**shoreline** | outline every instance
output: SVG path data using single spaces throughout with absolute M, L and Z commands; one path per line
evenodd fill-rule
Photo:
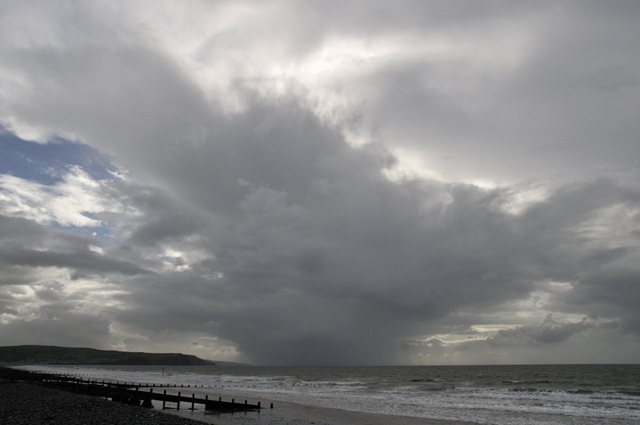
M 312 406 L 282 401 L 275 401 L 277 408 L 251 412 L 222 413 L 184 410 L 179 411 L 144 408 L 106 400 L 99 397 L 77 394 L 43 386 L 19 382 L 0 381 L 0 423 L 11 425 L 66 425 L 70 423 L 90 423 L 94 425 L 201 425 L 205 424 L 226 425 L 250 424 L 255 425 L 418 425 L 471 425 L 470 423 L 434 420 L 430 419 L 364 413 Z
M 218 425 L 235 425 L 244 424 L 259 425 L 284 424 L 307 425 L 477 425 L 477 423 L 451 420 L 443 420 L 430 418 L 390 415 L 353 411 L 336 408 L 316 406 L 277 399 L 271 399 L 260 396 L 265 406 L 274 403 L 274 409 L 263 409 L 256 411 L 225 413 L 182 410 L 178 412 L 171 410 L 170 414 Z M 220 396 L 246 398 L 246 394 L 236 390 L 227 390 L 219 387 L 214 389 L 198 389 L 199 393 Z
M 489 367 L 471 370 L 456 368 L 299 368 L 251 367 L 211 368 L 189 367 L 172 369 L 165 375 L 156 367 L 54 367 L 34 366 L 20 368 L 43 374 L 51 373 L 76 379 L 103 380 L 108 383 L 139 382 L 141 386 L 171 385 L 171 392 L 187 391 L 187 397 L 198 399 L 242 402 L 247 399 L 249 405 L 262 402 L 263 409 L 257 412 L 229 414 L 206 411 L 196 403 L 194 413 L 181 405 L 179 413 L 173 410 L 164 413 L 218 425 L 402 425 L 523 424 L 572 424 L 599 425 L 603 423 L 629 425 L 638 423 L 640 399 L 635 391 L 640 375 L 640 366 L 577 366 L 562 368 L 541 366 L 515 367 Z M 162 398 L 155 409 L 162 409 Z M 274 406 L 273 412 L 267 408 L 272 402 Z M 167 404 L 175 409 L 176 404 Z
M 67 425 L 73 423 L 89 423 L 93 425 L 204 425 L 201 422 L 156 410 L 109 401 L 96 397 L 76 394 L 60 390 L 27 383 L 2 381 L 0 385 L 0 423 L 10 425 Z
M 198 424 L 231 425 L 247 424 L 256 425 L 286 424 L 305 425 L 474 425 L 473 422 L 406 416 L 393 415 L 346 410 L 339 408 L 314 405 L 284 400 L 280 398 L 266 399 L 262 395 L 258 401 L 256 393 L 250 395 L 237 389 L 230 389 L 220 386 L 205 388 L 196 386 L 192 387 L 167 387 L 173 390 L 185 390 L 198 398 L 204 398 L 205 394 L 214 399 L 224 395 L 226 399 L 234 398 L 241 401 L 249 399 L 252 405 L 262 401 L 265 408 L 255 411 L 239 411 L 232 413 L 226 412 L 206 411 L 202 408 L 196 408 L 194 412 L 187 408 L 183 408 L 178 411 L 173 408 L 162 409 L 162 403 L 156 400 L 152 401 L 153 409 L 147 409 L 106 400 L 99 397 L 94 397 L 76 394 L 59 389 L 24 383 L 32 387 L 56 391 L 74 397 L 88 397 L 101 400 L 100 402 L 155 412 L 174 418 L 188 419 Z M 16 369 L 27 374 L 34 373 L 34 371 Z M 51 425 L 57 425 L 57 422 L 42 422 Z M 276 406 L 273 410 L 265 407 L 271 405 Z M 23 423 L 37 424 L 38 422 L 27 421 Z M 95 405 L 94 408 L 101 408 L 102 406 Z M 52 373 L 50 370 L 42 373 Z M 22 408 L 27 411 L 27 406 Z

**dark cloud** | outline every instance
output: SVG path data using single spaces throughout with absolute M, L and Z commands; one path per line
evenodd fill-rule
M 13 265 L 33 267 L 59 267 L 70 268 L 79 272 L 100 273 L 119 273 L 127 275 L 132 275 L 148 273 L 149 272 L 131 263 L 104 258 L 97 254 L 92 252 L 84 251 L 68 253 L 54 252 L 46 252 L 34 250 L 16 249 L 4 251 L 0 250 L 0 261 L 8 265 Z
M 533 343 L 549 344 L 552 343 L 559 343 L 568 339 L 574 335 L 592 329 L 595 325 L 587 321 L 587 318 L 583 318 L 582 321 L 574 323 L 559 323 L 553 320 L 552 315 L 548 315 L 543 322 L 537 325 L 530 325 L 518 327 L 512 330 L 503 330 L 499 331 L 497 336 L 487 340 L 492 345 L 521 345 L 524 339 L 524 344 Z
M 431 320 L 445 317 L 463 308 L 492 310 L 507 302 L 521 299 L 536 289 L 534 281 L 548 279 L 576 280 L 635 255 L 631 248 L 606 249 L 592 243 L 598 239 L 585 237 L 583 228 L 611 205 L 619 202 L 636 205 L 634 193 L 610 180 L 562 187 L 552 196 L 517 215 L 505 212 L 509 191 L 481 189 L 471 185 L 446 185 L 415 181 L 394 184 L 381 178 L 373 185 L 370 173 L 364 179 L 350 181 L 356 188 L 345 186 L 344 180 L 320 186 L 322 197 L 316 197 L 313 188 L 309 197 L 295 204 L 284 192 L 255 187 L 239 205 L 240 214 L 233 219 L 232 233 L 225 228 L 227 221 L 213 220 L 201 229 L 199 245 L 209 253 L 206 259 L 191 264 L 190 269 L 136 281 L 127 291 L 126 299 L 133 307 L 118 318 L 131 325 L 137 324 L 156 334 L 166 330 L 210 332 L 234 343 L 254 361 L 269 364 L 281 363 L 374 364 L 389 362 L 400 343 Z M 515 336 L 500 330 L 496 341 L 518 337 L 542 343 L 563 340 L 594 325 L 590 322 L 559 324 L 549 319 L 540 325 L 521 328 Z M 429 210 L 423 210 L 423 200 L 432 200 Z M 606 318 L 618 307 L 610 303 Z M 136 246 L 135 236 L 128 243 Z
M 623 267 L 604 267 L 596 273 L 591 274 L 579 279 L 573 292 L 569 294 L 566 300 L 569 304 L 579 306 L 584 310 L 596 315 L 610 316 L 615 315 L 620 318 L 622 331 L 640 334 L 640 310 L 637 306 L 640 301 L 638 292 L 640 272 L 637 268 Z
M 553 361 L 556 354 L 590 335 L 598 340 L 597 361 L 607 361 L 609 343 L 637 354 L 640 311 L 636 293 L 640 198 L 637 168 L 637 67 L 635 15 L 626 3 L 606 8 L 569 1 L 521 2 L 368 2 L 249 5 L 236 11 L 234 3 L 195 3 L 182 15 L 192 20 L 178 33 L 162 13 L 149 15 L 142 5 L 123 5 L 126 17 L 115 8 L 88 4 L 67 12 L 51 8 L 49 16 L 32 13 L 38 2 L 9 8 L 6 21 L 16 31 L 3 39 L 0 121 L 19 136 L 59 137 L 106 152 L 121 169 L 102 164 L 103 173 L 83 173 L 92 163 L 49 164 L 62 177 L 38 186 L 26 174 L 3 176 L 0 198 L 1 337 L 16 344 L 26 340 L 22 332 L 32 331 L 32 343 L 59 342 L 155 350 L 206 347 L 261 364 L 372 364 L 435 361 L 487 362 L 496 347 L 507 347 L 501 361 L 511 362 L 535 346 L 531 361 Z M 84 320 L 92 331 L 72 335 Z M 28 142 L 14 139 L 17 151 Z
M 103 274 L 115 274 L 133 275 L 150 273 L 149 271 L 132 263 L 96 253 L 90 250 L 90 246 L 100 244 L 97 239 L 73 236 L 60 231 L 52 231 L 30 220 L 0 215 L 0 266 L 6 270 L 17 269 L 25 269 L 46 267 L 67 268 L 78 274 L 94 273 Z
M 54 312 L 50 311 L 33 320 L 16 322 L 4 325 L 0 331 L 0 336 L 3 341 L 10 341 L 12 345 L 29 345 L 35 342 L 44 345 L 58 345 L 78 347 L 101 347 L 108 348 L 107 343 L 109 335 L 109 319 L 95 314 L 85 314 L 70 312 Z
M 109 195 L 137 213 L 110 219 L 119 242 L 99 255 L 87 247 L 100 241 L 66 237 L 77 246 L 71 253 L 53 245 L 47 252 L 21 248 L 3 254 L 4 263 L 26 267 L 67 267 L 74 271 L 72 278 L 87 277 L 87 273 L 121 273 L 125 279 L 116 284 L 121 293 L 113 297 L 121 307 L 108 310 L 120 325 L 157 336 L 191 332 L 215 336 L 234 343 L 249 360 L 265 364 L 381 364 L 394 361 L 404 340 L 422 332 L 431 320 L 443 320 L 463 309 L 499 310 L 502 304 L 526 298 L 536 287 L 534 282 L 550 279 L 581 284 L 556 302 L 558 310 L 570 312 L 574 293 L 606 305 L 599 313 L 612 318 L 623 298 L 603 298 L 598 292 L 581 290 L 588 278 L 635 257 L 634 237 L 624 246 L 610 248 L 599 243 L 600 236 L 590 230 L 611 206 L 633 210 L 639 205 L 636 190 L 611 178 L 558 186 L 542 201 L 534 202 L 516 215 L 508 210 L 514 194 L 510 189 L 485 189 L 469 184 L 450 184 L 421 179 L 389 180 L 383 175 L 389 153 L 377 147 L 350 147 L 336 135 L 329 138 L 335 148 L 310 152 L 293 144 L 284 148 L 294 155 L 298 149 L 308 155 L 306 175 L 293 161 L 272 164 L 259 155 L 255 165 L 307 179 L 304 190 L 296 191 L 297 185 L 263 176 L 255 179 L 263 184 L 242 183 L 225 208 L 216 208 L 210 192 L 199 188 L 194 176 L 182 176 L 185 187 L 197 187 L 187 194 L 122 182 L 112 185 Z M 596 325 L 588 321 L 559 323 L 549 317 L 543 324 L 522 326 L 513 331 L 501 331 L 489 341 L 492 345 L 561 342 Z M 271 121 L 271 128 L 290 128 L 302 114 L 285 114 Z M 46 289 L 37 292 L 40 301 L 61 302 L 69 296 Z M 210 146 L 194 147 L 184 167 L 195 157 L 209 157 Z M 50 231 L 29 221 L 8 218 L 41 233 Z M 627 323 L 638 315 L 629 302 Z M 602 291 L 610 290 L 616 283 L 602 284 Z M 212 175 L 201 180 L 219 183 Z M 239 138 L 234 149 L 244 149 Z M 330 163 L 331 173 L 322 167 Z
M 5 246 L 28 246 L 37 245 L 43 241 L 50 232 L 44 227 L 31 220 L 14 217 L 9 217 L 4 215 L 0 215 L 0 239 Z

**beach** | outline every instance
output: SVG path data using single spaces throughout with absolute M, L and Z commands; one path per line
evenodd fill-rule
M 144 408 L 105 400 L 99 397 L 85 396 L 32 384 L 0 381 L 0 422 L 4 425 L 70 425 L 74 424 L 107 425 L 200 425 L 204 423 L 222 425 L 232 424 L 239 425 L 375 425 L 463 425 L 459 422 L 438 421 L 345 411 L 338 409 L 326 409 L 281 402 L 277 412 L 267 409 L 258 413 L 254 412 L 227 414 L 219 414 L 185 410 L 178 412 Z
M 67 425 L 80 424 L 103 425 L 203 425 L 199 422 L 166 413 L 153 409 L 148 409 L 105 400 L 101 398 L 82 395 L 25 383 L 12 383 L 5 381 L 0 383 L 0 422 L 4 425 Z
M 636 425 L 640 419 L 640 365 L 532 365 L 421 367 L 403 366 L 377 367 L 280 367 L 258 366 L 181 367 L 72 365 L 34 365 L 19 367 L 24 370 L 118 383 L 141 383 L 142 387 L 159 386 L 171 393 L 182 392 L 183 396 L 216 400 L 261 403 L 263 409 L 229 413 L 206 411 L 198 404 L 193 412 L 186 406 L 179 411 L 167 409 L 165 413 L 216 425 L 444 425 L 477 424 L 506 425 Z M 162 402 L 154 400 L 155 411 L 161 412 Z
M 278 401 L 275 409 L 263 409 L 258 412 L 253 411 L 229 413 L 214 413 L 192 412 L 186 409 L 178 412 L 172 410 L 171 415 L 178 415 L 185 418 L 190 418 L 210 424 L 221 425 L 473 425 L 475 422 L 452 421 L 392 415 L 377 414 L 314 406 L 288 402 Z

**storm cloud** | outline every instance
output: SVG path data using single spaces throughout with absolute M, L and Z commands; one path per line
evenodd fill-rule
M 0 337 L 5 344 L 41 343 L 152 351 L 178 350 L 213 359 L 249 361 L 258 364 L 390 364 L 520 362 L 524 353 L 528 362 L 637 361 L 640 355 L 639 250 L 640 236 L 639 121 L 634 118 L 639 102 L 638 8 L 630 1 L 601 6 L 579 2 L 305 2 L 161 2 L 156 5 L 104 2 L 51 4 L 35 2 L 3 2 L 0 44 L 0 117 L 3 147 L 11 146 L 13 161 L 0 170 Z M 70 155 L 48 162 L 37 153 L 54 144 Z M 588 359 L 575 348 L 586 340 L 595 345 Z

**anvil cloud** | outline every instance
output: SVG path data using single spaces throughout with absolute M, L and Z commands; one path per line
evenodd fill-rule
M 440 364 L 640 361 L 640 119 L 639 8 L 634 0 L 599 3 L 552 1 L 318 1 L 0 2 L 0 260 L 0 341 L 4 344 L 52 344 L 128 350 L 181 351 L 212 359 L 271 364 Z

